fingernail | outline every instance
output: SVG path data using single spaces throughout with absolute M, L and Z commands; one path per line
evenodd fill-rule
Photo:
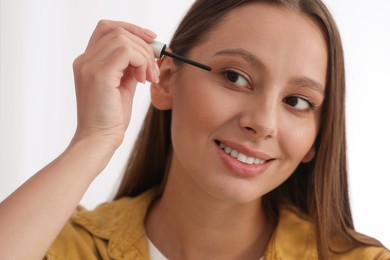
M 154 71 L 154 75 L 156 85 L 157 84 L 159 83 L 159 79 L 158 70 L 157 72 L 155 68 Z
M 160 72 L 157 62 L 154 61 L 154 69 L 155 83 L 157 83 L 158 85 L 159 81 Z
M 158 65 L 155 61 L 154 63 L 155 67 L 155 72 L 156 72 L 159 77 L 160 75 L 160 70 Z
M 150 30 L 145 28 L 143 28 L 143 32 L 148 36 L 154 39 L 155 38 L 157 37 L 157 34 Z

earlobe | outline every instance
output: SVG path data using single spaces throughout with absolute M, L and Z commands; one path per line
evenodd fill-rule
M 172 82 L 171 77 L 175 68 L 175 66 L 172 60 L 173 59 L 166 58 L 157 61 L 160 71 L 159 83 L 151 83 L 151 99 L 153 106 L 159 110 L 168 110 L 172 108 Z
M 308 163 L 313 160 L 316 154 L 316 150 L 314 146 L 316 145 L 313 145 L 307 153 L 302 160 L 303 163 Z

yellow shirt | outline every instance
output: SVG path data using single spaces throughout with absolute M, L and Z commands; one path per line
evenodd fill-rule
M 148 242 L 144 227 L 144 220 L 149 206 L 155 197 L 156 191 L 150 190 L 135 198 L 124 198 L 101 205 L 92 211 L 80 210 L 74 213 L 48 251 L 45 259 L 51 260 L 127 259 L 134 260 L 149 259 Z M 312 224 L 287 207 L 283 207 L 280 212 L 280 219 L 269 243 L 264 258 L 265 260 L 288 259 L 317 259 L 314 233 Z M 331 259 L 355 259 L 390 259 L 390 252 L 383 248 L 379 247 L 368 246 L 355 249 Z

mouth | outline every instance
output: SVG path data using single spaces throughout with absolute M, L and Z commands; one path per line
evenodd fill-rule
M 220 141 L 217 140 L 215 141 L 218 147 L 222 150 L 228 155 L 240 162 L 245 164 L 252 165 L 262 165 L 270 161 L 274 159 L 270 159 L 268 160 L 259 158 L 247 155 L 232 148 L 225 144 Z

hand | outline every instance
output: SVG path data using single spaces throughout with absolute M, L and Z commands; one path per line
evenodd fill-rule
M 130 120 L 132 108 L 132 103 L 137 83 L 146 81 L 157 82 L 159 73 L 152 49 L 148 44 L 157 36 L 152 32 L 129 23 L 104 20 L 99 22 L 88 44 L 86 51 L 74 60 L 74 73 L 76 89 L 78 116 L 78 124 L 74 140 L 91 137 L 109 143 L 115 150 L 121 143 Z

